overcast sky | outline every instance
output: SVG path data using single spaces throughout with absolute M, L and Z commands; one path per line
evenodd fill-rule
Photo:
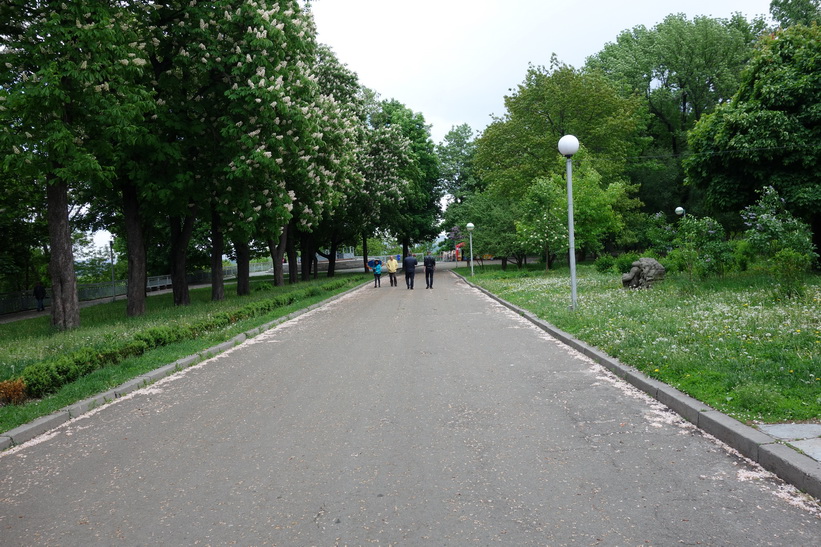
M 606 43 L 613 42 L 621 31 L 640 25 L 652 27 L 671 13 L 683 13 L 691 19 L 699 14 L 726 19 L 738 11 L 749 19 L 756 15 L 769 16 L 769 0 L 629 0 L 618 2 L 611 0 L 566 1 L 546 0 L 313 0 L 311 4 L 317 27 L 319 41 L 332 47 L 340 61 L 359 75 L 360 83 L 378 92 L 383 99 L 396 99 L 414 111 L 422 113 L 429 124 L 434 142 L 438 143 L 453 126 L 468 122 L 478 133 L 490 123 L 491 116 L 504 114 L 503 97 L 523 81 L 529 64 L 548 66 L 554 52 L 562 62 L 580 68 L 587 57 L 600 51 Z

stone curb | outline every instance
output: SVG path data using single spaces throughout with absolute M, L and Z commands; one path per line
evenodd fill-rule
M 566 345 L 582 353 L 669 408 L 699 428 L 718 439 L 780 478 L 804 492 L 821 499 L 821 463 L 791 448 L 772 436 L 738 421 L 722 413 L 666 384 L 651 378 L 577 339 L 531 313 L 493 294 L 453 271 L 468 284 L 526 319 Z
M 78 417 L 118 398 L 149 385 L 161 379 L 226 351 L 272 328 L 340 298 L 369 284 L 370 280 L 346 291 L 267 323 L 244 332 L 225 342 L 216 345 L 134 378 L 112 389 L 73 404 L 51 414 L 0 434 L 0 451 L 22 444 L 53 429 L 74 418 Z

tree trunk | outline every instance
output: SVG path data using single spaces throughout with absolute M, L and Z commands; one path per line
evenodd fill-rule
M 364 270 L 366 273 L 369 271 L 368 260 L 368 250 L 367 235 L 363 233 L 362 237 L 363 245 L 363 254 Z
M 187 249 L 193 233 L 194 215 L 189 215 L 183 218 L 173 216 L 170 221 L 171 235 L 171 273 L 174 305 L 179 306 L 186 306 L 190 304 L 190 297 L 187 280 Z
M 211 213 L 211 238 L 212 242 L 211 257 L 211 301 L 223 301 L 225 298 L 224 285 L 223 264 L 222 257 L 224 253 L 224 234 L 221 227 L 221 220 L 216 208 L 212 206 Z
M 287 234 L 286 243 L 288 259 L 289 284 L 296 284 L 299 280 L 298 271 L 297 256 L 295 242 L 295 235 L 296 230 L 294 221 L 292 219 L 287 229 Z
M 501 269 L 506 272 L 508 263 L 508 259 L 507 257 L 503 257 L 501 260 Z
M 267 241 L 269 251 L 273 262 L 274 278 L 274 286 L 284 286 L 284 275 L 283 258 L 285 254 L 287 246 L 287 226 L 284 227 L 278 243 L 270 237 Z
M 402 243 L 402 252 L 403 258 L 410 255 L 410 246 L 409 239 L 407 238 L 403 238 Z
M 320 256 L 326 258 L 328 262 L 328 266 L 327 273 L 326 277 L 335 277 L 335 264 L 337 252 L 340 242 L 332 238 L 330 246 L 330 250 L 328 254 L 320 253 L 322 252 L 317 251 Z
M 250 247 L 247 241 L 232 240 L 235 250 L 237 262 L 237 296 L 244 296 L 250 294 Z
M 69 330 L 80 326 L 79 304 L 72 246 L 71 232 L 68 216 L 68 184 L 49 173 L 46 192 L 49 235 L 51 251 L 49 267 L 51 278 L 52 299 L 51 310 L 52 325 L 60 330 Z
M 141 216 L 139 200 L 136 186 L 130 182 L 125 182 L 122 188 L 123 210 L 126 238 L 128 266 L 127 297 L 126 313 L 128 317 L 135 317 L 144 315 L 146 310 L 147 258 L 144 223 Z
M 314 238 L 312 234 L 307 233 L 303 233 L 300 239 L 300 246 L 302 259 L 301 268 L 301 277 L 302 281 L 308 281 L 311 277 L 311 270 L 316 264 L 316 255 L 314 245 Z

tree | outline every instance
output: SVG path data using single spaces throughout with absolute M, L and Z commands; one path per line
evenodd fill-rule
M 415 113 L 395 99 L 381 103 L 381 111 L 372 116 L 372 124 L 376 127 L 396 127 L 409 143 L 412 162 L 406 165 L 401 177 L 409 183 L 404 191 L 402 206 L 388 220 L 387 228 L 403 243 L 403 254 L 407 254 L 409 248 L 412 244 L 430 240 L 438 233 L 439 200 L 441 195 L 438 185 L 439 175 L 439 165 L 430 136 L 429 127 L 420 113 Z
M 568 238 L 567 205 L 567 193 L 562 191 L 561 181 L 558 176 L 551 179 L 547 178 L 539 178 L 529 188 L 522 203 L 522 219 L 516 222 L 516 232 L 523 245 L 532 249 L 539 251 L 545 260 L 546 271 L 550 269 L 557 255 L 562 252 L 567 252 L 569 244 Z
M 756 201 L 756 192 L 766 186 L 773 186 L 785 201 L 789 211 L 812 225 L 814 243 L 819 247 L 821 232 L 821 145 L 821 112 L 817 105 L 821 104 L 821 72 L 818 68 L 821 57 L 821 27 L 799 25 L 776 31 L 773 35 L 763 39 L 743 77 L 741 85 L 733 100 L 702 119 L 690 134 L 690 144 L 693 154 L 686 162 L 688 180 L 695 188 L 704 191 L 708 204 L 716 211 L 738 211 Z
M 774 19 L 784 28 L 798 24 L 802 24 L 808 26 L 814 23 L 821 21 L 821 1 L 817 0 L 772 0 L 770 4 L 770 11 Z
M 536 178 L 562 172 L 556 161 L 558 155 L 556 144 L 562 136 L 569 133 L 576 135 L 588 150 L 604 180 L 611 181 L 624 176 L 626 158 L 634 153 L 644 121 L 639 102 L 633 97 L 622 97 L 615 86 L 600 73 L 592 71 L 579 71 L 560 63 L 554 56 L 550 70 L 543 67 L 530 67 L 524 81 L 512 95 L 505 97 L 506 113 L 504 117 L 495 119 L 477 141 L 476 164 L 478 174 L 494 192 L 510 197 L 521 198 Z
M 4 150 L 13 151 L 4 158 L 3 168 L 23 180 L 37 181 L 45 186 L 49 232 L 50 267 L 52 298 L 52 324 L 62 331 L 79 326 L 79 309 L 68 213 L 71 192 L 84 184 L 100 189 L 109 185 L 112 177 L 113 144 L 129 139 L 146 106 L 145 95 L 130 83 L 147 63 L 130 30 L 133 18 L 118 4 L 79 1 L 56 6 L 51 2 L 28 2 L 13 0 L 4 4 L 2 35 L 0 86 L 2 126 L 0 137 Z
M 625 229 L 624 215 L 639 205 L 628 197 L 628 189 L 624 183 L 616 181 L 604 186 L 599 173 L 585 159 L 586 151 L 574 156 L 575 168 L 573 174 L 574 234 L 577 251 L 583 254 L 600 253 L 609 238 L 614 238 Z M 522 204 L 522 220 L 516 223 L 518 235 L 530 250 L 539 250 L 546 260 L 548 270 L 557 256 L 568 251 L 568 214 L 565 176 L 554 175 L 549 178 L 538 179 L 530 188 Z
M 436 146 L 436 154 L 438 158 L 440 169 L 440 186 L 443 192 L 454 201 L 458 203 L 464 200 L 467 195 L 481 189 L 481 184 L 474 172 L 473 163 L 476 147 L 472 128 L 467 123 L 453 127 L 444 137 L 443 142 Z
M 752 54 L 752 47 L 764 28 L 763 22 L 759 20 L 749 23 L 739 15 L 727 20 L 700 16 L 690 21 L 684 14 L 673 14 L 651 29 L 641 26 L 622 32 L 613 43 L 608 43 L 602 51 L 587 59 L 586 68 L 600 70 L 620 86 L 625 94 L 640 93 L 653 117 L 649 133 L 675 155 L 681 154 L 686 148 L 686 133 L 704 114 L 712 111 L 716 106 L 730 99 L 737 89 L 741 71 Z
M 647 212 L 672 211 L 675 206 L 683 204 L 695 212 L 698 207 L 698 196 L 688 196 L 681 159 L 687 152 L 687 133 L 703 115 L 712 112 L 717 105 L 727 102 L 737 90 L 741 72 L 752 54 L 753 46 L 766 27 L 761 18 L 749 22 L 738 13 L 729 19 L 699 17 L 689 20 L 682 14 L 672 14 L 652 28 L 638 26 L 620 33 L 615 42 L 609 43 L 597 54 L 587 59 L 586 68 L 602 71 L 625 96 L 640 96 L 649 115 L 644 132 L 652 139 L 635 148 L 634 156 L 645 156 L 643 160 L 631 163 L 629 173 L 632 180 L 640 185 L 638 197 L 645 203 Z
M 517 235 L 515 221 L 522 217 L 521 202 L 506 197 L 494 196 L 487 192 L 480 192 L 466 196 L 465 201 L 450 205 L 445 213 L 444 226 L 449 228 L 453 242 L 467 243 L 468 239 L 466 228 L 467 223 L 473 223 L 476 227 L 473 233 L 473 251 L 476 256 L 490 255 L 502 260 L 502 268 L 506 269 L 508 260 L 512 258 L 520 268 L 525 262 L 529 248 Z M 467 251 L 463 246 L 463 253 Z

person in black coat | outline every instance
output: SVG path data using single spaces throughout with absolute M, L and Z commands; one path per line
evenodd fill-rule
M 405 273 L 405 277 L 407 288 L 412 290 L 414 287 L 414 283 L 415 269 L 418 263 L 417 259 L 412 255 L 407 255 L 403 260 L 403 268 Z
M 425 273 L 426 289 L 433 289 L 433 277 L 436 265 L 436 262 L 432 255 L 427 255 L 423 261 Z
M 37 303 L 37 311 L 44 311 L 44 300 L 46 296 L 46 290 L 42 282 L 38 281 L 35 285 L 33 289 L 33 295 Z

